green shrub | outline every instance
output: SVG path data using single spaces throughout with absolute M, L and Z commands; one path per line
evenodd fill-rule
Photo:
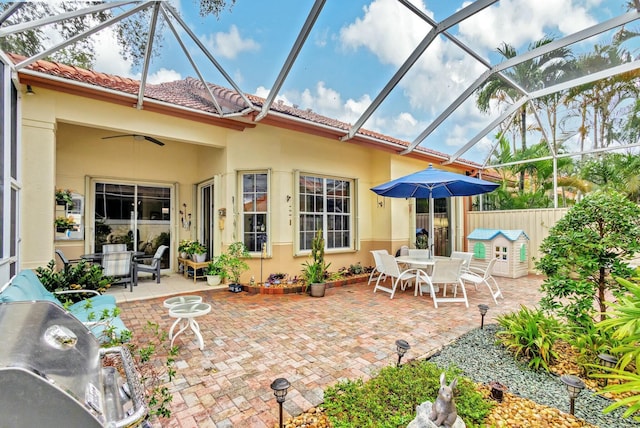
M 631 257 L 640 250 L 640 207 L 621 194 L 614 191 L 596 191 L 588 195 L 568 211 L 566 215 L 551 228 L 549 234 L 540 244 L 540 251 L 543 255 L 536 264 L 536 268 L 548 276 L 540 287 L 544 295 L 540 302 L 542 309 L 553 310 L 572 324 L 583 325 L 593 322 L 598 314 L 601 320 L 606 318 L 607 299 L 621 291 L 621 287 L 614 281 L 614 276 L 627 277 L 631 271 L 626 262 Z
M 548 372 L 549 364 L 558 357 L 552 346 L 556 340 L 565 337 L 561 323 L 555 318 L 547 315 L 540 309 L 533 310 L 521 305 L 520 311 L 501 315 L 495 319 L 502 328 L 496 335 L 502 344 L 517 357 L 526 359 L 530 368 L 537 370 L 542 367 Z
M 102 266 L 92 264 L 84 260 L 79 261 L 77 264 L 70 264 L 60 271 L 56 271 L 56 264 L 55 260 L 51 260 L 46 267 L 36 267 L 35 272 L 46 289 L 50 291 L 61 291 L 73 289 L 86 289 L 104 292 L 110 282 L 110 278 L 103 276 Z
M 612 333 L 601 328 L 592 323 L 588 323 L 584 325 L 569 327 L 567 341 L 579 351 L 577 363 L 588 377 L 594 372 L 593 364 L 600 362 L 598 354 L 605 353 L 610 354 L 612 349 L 619 342 L 612 338 Z
M 379 374 L 367 382 L 360 380 L 349 380 L 343 381 L 324 391 L 324 406 L 327 415 L 335 428 L 348 427 L 375 428 L 406 426 L 415 416 L 416 406 L 426 401 L 435 402 L 440 385 L 439 376 L 443 370 L 434 364 L 427 361 L 417 361 L 398 367 L 392 366 L 382 369 Z M 458 376 L 458 385 L 454 392 L 458 415 L 463 419 L 467 427 L 479 426 L 487 416 L 493 404 L 483 398 L 472 381 L 459 377 L 460 371 L 454 367 L 445 370 L 448 384 L 454 377 Z

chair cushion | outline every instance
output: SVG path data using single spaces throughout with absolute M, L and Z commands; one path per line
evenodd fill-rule
M 56 298 L 54 294 L 50 292 L 44 287 L 35 273 L 31 270 L 23 270 L 12 279 L 11 285 L 4 290 L 0 295 L 0 302 L 11 302 L 22 301 L 39 300 L 49 301 L 61 306 L 60 301 Z

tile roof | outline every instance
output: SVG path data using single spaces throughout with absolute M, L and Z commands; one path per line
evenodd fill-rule
M 209 99 L 209 95 L 201 81 L 188 76 L 185 80 L 145 85 L 145 98 L 184 107 L 211 114 L 218 115 L 215 105 Z M 44 60 L 38 60 L 27 66 L 29 70 L 111 90 L 120 91 L 128 94 L 137 95 L 140 81 L 115 75 L 98 72 L 56 62 Z M 259 111 L 265 103 L 266 99 L 250 94 L 244 94 L 254 105 L 248 107 L 240 95 L 233 90 L 209 83 L 209 87 L 223 110 L 223 114 L 240 113 L 250 117 L 253 111 Z M 279 102 L 273 102 L 270 111 L 314 124 L 328 127 L 344 131 L 346 135 L 351 125 L 347 123 L 318 114 L 309 109 L 304 110 Z M 361 128 L 357 135 L 366 137 L 404 147 L 408 147 L 409 142 L 376 132 Z M 418 146 L 415 150 L 421 153 L 447 159 L 447 154 L 427 148 Z M 14 54 L 7 54 L 16 64 L 22 61 L 27 57 Z M 474 162 L 460 159 L 458 161 L 473 165 L 478 165 Z
M 523 230 L 519 229 L 514 230 L 496 229 L 491 229 L 477 228 L 470 233 L 467 237 L 467 239 L 480 240 L 491 240 L 498 236 L 498 235 L 502 235 L 506 238 L 511 241 L 515 241 L 523 235 L 528 241 L 529 238 Z

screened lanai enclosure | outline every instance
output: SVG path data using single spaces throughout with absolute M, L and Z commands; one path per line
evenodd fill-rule
M 536 159 L 552 160 L 555 169 L 560 158 L 613 149 L 630 150 L 637 146 L 636 112 L 640 5 L 638 0 L 592 2 L 575 0 L 527 2 L 489 0 L 433 2 L 402 0 L 337 1 L 333 0 L 270 2 L 261 6 L 247 0 L 204 0 L 188 5 L 175 1 L 49 2 L 12 2 L 0 4 L 0 47 L 8 65 L 27 74 L 29 65 L 43 58 L 89 66 L 92 70 L 110 72 L 103 50 L 127 60 L 127 73 L 139 80 L 136 106 L 143 110 L 146 97 L 154 97 L 148 83 L 160 81 L 157 73 L 181 63 L 179 77 L 191 76 L 202 81 L 211 116 L 264 119 L 273 103 L 290 103 L 351 124 L 341 138 L 346 141 L 360 134 L 375 139 L 379 133 L 411 142 L 397 151 L 434 150 L 445 154 L 442 164 L 463 158 L 479 163 L 478 172 L 491 167 L 512 165 Z M 206 82 L 235 90 L 240 102 L 230 104 Z M 243 22 L 247 9 L 255 9 L 251 22 Z M 7 59 L 9 52 L 25 55 L 18 61 Z M 176 73 L 165 73 L 165 79 L 176 78 Z M 259 103 L 251 95 L 261 95 Z
M 262 124 L 295 128 L 313 121 L 322 136 L 343 144 L 365 144 L 408 159 L 429 158 L 435 167 L 451 165 L 472 176 L 503 183 L 508 192 L 546 193 L 545 207 L 567 206 L 564 199 L 576 199 L 583 190 L 569 164 L 609 151 L 636 155 L 640 133 L 639 61 L 640 0 L 544 0 L 535 2 L 511 0 L 443 1 L 407 0 L 282 0 L 264 3 L 249 0 L 125 1 L 101 2 L 0 2 L 0 64 L 2 73 L 3 161 L 0 167 L 2 236 L 0 259 L 15 264 L 19 244 L 19 209 L 23 187 L 18 168 L 23 127 L 17 102 L 42 89 L 123 102 L 138 113 L 177 110 L 166 117 L 201 114 L 214 129 L 227 126 L 242 132 Z M 322 185 L 310 187 L 300 185 L 278 198 L 270 194 L 271 172 L 265 169 L 244 171 L 256 184 L 233 190 L 244 195 L 213 208 L 217 184 L 216 172 L 206 180 L 184 180 L 197 185 L 186 206 L 178 182 L 190 169 L 176 170 L 171 180 L 154 175 L 160 161 L 167 170 L 180 155 L 170 154 L 171 144 L 163 145 L 167 134 L 141 135 L 118 123 L 77 122 L 69 117 L 52 125 L 59 150 L 68 150 L 42 172 L 64 179 L 64 166 L 76 168 L 76 177 L 100 177 L 84 184 L 86 252 L 97 251 L 103 242 L 124 241 L 135 250 L 169 234 L 174 245 L 178 234 L 192 233 L 192 214 L 211 255 L 220 243 L 218 233 L 226 227 L 234 229 L 233 239 L 242 239 L 253 252 L 260 252 L 271 233 L 269 210 L 276 205 L 287 218 L 280 226 L 295 227 L 289 238 L 295 252 L 308 251 L 317 224 L 332 225 L 329 245 L 357 250 L 356 176 L 328 176 L 313 169 L 291 175 L 299 183 L 316 180 Z M 450 235 L 462 221 L 455 214 L 467 209 L 446 201 L 434 202 L 441 252 L 448 253 L 458 242 Z M 100 144 L 106 137 L 110 143 L 128 141 L 130 152 L 97 157 L 93 174 L 83 170 L 80 162 L 73 163 L 79 150 L 105 150 Z M 205 148 L 173 134 L 173 141 L 191 144 L 189 150 L 216 160 L 222 145 Z M 425 229 L 425 201 L 415 202 L 410 228 Z M 500 208 L 492 195 L 475 199 L 470 206 L 473 210 Z M 93 127 L 93 146 L 84 141 L 64 146 L 86 128 Z M 27 104 L 45 118 L 47 108 L 36 95 Z M 311 203 L 315 192 L 329 199 L 319 208 Z M 164 157 L 143 158 L 150 149 L 164 149 Z M 120 180 L 107 169 L 113 165 L 121 166 Z M 394 178 L 394 166 L 387 166 L 383 179 Z M 137 156 L 146 161 L 123 166 Z M 43 129 L 37 121 L 29 123 L 30 129 Z M 294 211 L 281 207 L 294 203 Z M 332 209 L 332 215 L 316 213 Z

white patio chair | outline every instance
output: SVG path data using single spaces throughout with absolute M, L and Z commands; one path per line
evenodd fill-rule
M 416 259 L 429 259 L 429 249 L 408 249 L 408 257 Z M 410 264 L 406 267 L 414 269 L 422 269 L 428 274 L 430 274 L 430 267 L 428 269 L 421 265 L 414 264 Z
M 390 293 L 390 299 L 392 299 L 396 291 L 398 283 L 403 291 L 409 284 L 419 284 L 427 279 L 427 274 L 423 271 L 419 269 L 409 269 L 401 271 L 396 260 L 392 255 L 386 254 L 379 254 L 382 264 L 384 275 L 392 279 L 392 286 L 390 287 L 384 286 L 380 284 L 381 276 L 379 276 L 374 289 L 374 293 L 379 290 Z
M 375 266 L 371 273 L 367 284 L 369 285 L 372 281 L 377 280 L 381 276 L 383 276 L 382 280 L 385 281 L 383 268 L 382 263 L 380 259 L 379 254 L 388 254 L 388 250 L 370 250 L 374 258 Z
M 468 272 L 471 264 L 472 256 L 473 258 L 473 253 L 469 252 L 452 251 L 450 258 L 458 258 L 463 260 L 462 271 L 462 273 Z
M 438 308 L 438 303 L 451 302 L 457 302 L 464 303 L 467 308 L 469 307 L 466 291 L 464 283 L 461 279 L 461 272 L 463 260 L 456 258 L 450 259 L 440 259 L 434 264 L 431 276 L 427 276 L 425 285 L 420 284 L 416 289 L 416 294 L 418 291 L 422 295 L 423 291 L 429 292 L 433 300 L 435 308 Z M 454 297 L 446 297 L 446 286 L 449 284 L 454 285 Z M 443 285 L 443 296 L 438 298 L 435 286 L 437 284 Z M 459 285 L 462 290 L 463 297 L 457 297 L 457 288 Z
M 429 258 L 429 250 L 427 249 L 408 249 L 408 256 L 414 258 Z
M 130 290 L 132 293 L 134 282 L 132 268 L 132 253 L 128 251 L 123 252 L 108 252 L 103 254 L 102 261 L 103 275 L 106 276 L 113 277 L 114 281 L 111 285 L 116 285 L 123 284 L 126 289 L 127 284 L 130 284 Z
M 492 275 L 493 268 L 498 259 L 495 258 L 490 260 L 489 264 L 483 269 L 474 266 L 470 266 L 469 270 L 461 275 L 461 279 L 465 282 L 473 283 L 477 291 L 478 285 L 484 283 L 488 288 L 495 303 L 498 304 L 497 297 L 504 298 L 496 280 Z

